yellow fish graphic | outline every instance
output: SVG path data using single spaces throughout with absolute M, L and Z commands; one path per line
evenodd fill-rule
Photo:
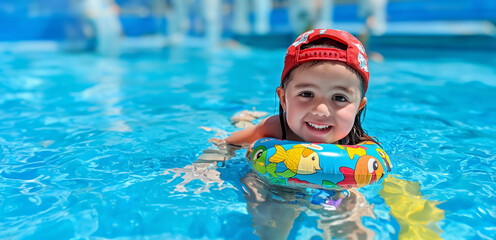
M 303 145 L 299 144 L 292 147 L 292 148 L 286 151 L 283 147 L 279 145 L 275 145 L 276 153 L 272 156 L 269 159 L 270 164 L 267 165 L 267 170 L 272 176 L 277 177 L 276 175 L 287 178 L 295 176 L 297 174 L 312 174 L 316 172 L 316 170 L 321 170 L 319 158 L 318 154 L 314 151 Z M 275 173 L 276 165 L 282 162 L 289 169 L 281 173 Z

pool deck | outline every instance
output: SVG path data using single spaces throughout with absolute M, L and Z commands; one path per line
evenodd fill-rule
M 487 21 L 421 21 L 417 22 L 396 22 L 388 23 L 385 34 L 371 37 L 371 45 L 378 47 L 392 46 L 431 47 L 479 49 L 482 45 L 485 50 L 496 51 L 496 28 L 493 22 Z M 0 41 L 0 52 L 36 52 L 69 51 L 81 52 L 85 50 L 86 40 L 74 41 L 70 42 L 64 41 L 41 40 L 39 41 Z M 231 35 L 223 40 L 233 39 L 247 46 L 269 48 L 284 48 L 293 41 L 296 36 L 287 29 L 274 29 L 271 34 L 265 35 Z M 124 37 L 121 43 L 121 47 L 125 49 L 158 49 L 169 46 L 167 36 L 158 34 L 138 37 Z M 363 24 L 356 22 L 336 22 L 333 27 L 337 29 L 342 29 L 356 35 L 363 29 Z M 187 36 L 179 46 L 194 47 L 200 47 L 204 46 L 204 39 L 200 36 Z M 462 41 L 463 45 L 459 45 Z

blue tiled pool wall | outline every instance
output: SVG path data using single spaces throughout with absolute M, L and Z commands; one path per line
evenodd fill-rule
M 85 38 L 81 25 L 83 19 L 77 15 L 77 3 L 81 1 L 71 0 L 1 0 L 0 7 L 0 41 L 35 40 L 57 40 Z M 490 0 L 390 0 L 387 8 L 388 22 L 423 21 L 444 20 L 451 21 L 484 20 L 496 22 L 496 1 Z M 126 36 L 140 36 L 160 33 L 167 34 L 167 14 L 156 14 L 161 11 L 165 12 L 165 6 L 171 5 L 168 1 L 150 0 L 115 0 L 121 9 L 121 20 Z M 270 20 L 273 31 L 285 33 L 290 33 L 287 10 L 287 0 L 273 0 L 274 6 Z M 334 15 L 334 22 L 359 22 L 364 21 L 357 16 L 357 6 L 356 1 L 343 1 L 335 0 Z M 223 19 L 224 35 L 230 35 L 230 14 L 224 14 Z M 231 4 L 233 0 L 223 0 L 223 4 Z M 201 34 L 192 30 L 190 34 Z M 198 17 L 192 12 L 191 18 Z

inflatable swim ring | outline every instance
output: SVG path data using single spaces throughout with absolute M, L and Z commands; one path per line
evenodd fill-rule
M 355 145 L 320 144 L 299 142 L 269 138 L 263 138 L 256 141 L 250 148 L 247 153 L 251 168 L 261 177 L 266 179 L 273 184 L 288 186 L 297 186 L 308 187 L 318 189 L 329 189 L 340 190 L 355 187 L 362 187 L 376 182 L 387 175 L 391 170 L 392 165 L 387 154 L 380 146 L 373 142 L 368 141 Z

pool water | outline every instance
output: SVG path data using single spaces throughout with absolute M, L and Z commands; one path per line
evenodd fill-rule
M 268 50 L 243 48 L 208 51 L 192 48 L 177 48 L 143 52 L 129 51 L 118 58 L 105 58 L 90 54 L 0 52 L 0 239 L 67 239 L 71 238 L 114 239 L 258 239 L 254 212 L 245 196 L 247 179 L 253 176 L 244 156 L 246 150 L 241 150 L 223 167 L 206 169 L 192 164 L 205 149 L 216 149 L 208 140 L 216 135 L 234 131 L 229 119 L 236 112 L 247 109 L 276 113 L 275 87 L 278 85 L 285 49 Z M 289 239 L 319 239 L 330 235 L 346 238 L 361 233 L 380 239 L 395 238 L 425 233 L 445 239 L 496 239 L 496 107 L 494 100 L 496 89 L 496 58 L 494 53 L 420 49 L 383 50 L 386 59 L 383 63 L 370 62 L 371 80 L 368 95 L 368 107 L 364 125 L 370 135 L 379 137 L 393 164 L 392 180 L 359 189 L 360 201 L 345 211 L 336 212 L 312 209 L 293 203 L 275 201 L 266 207 L 269 213 L 279 209 L 299 209 L 292 222 L 285 223 L 290 230 Z M 401 183 L 409 187 L 385 188 L 387 184 Z M 344 218 L 349 224 L 336 223 Z M 278 217 L 288 213 L 281 210 Z

